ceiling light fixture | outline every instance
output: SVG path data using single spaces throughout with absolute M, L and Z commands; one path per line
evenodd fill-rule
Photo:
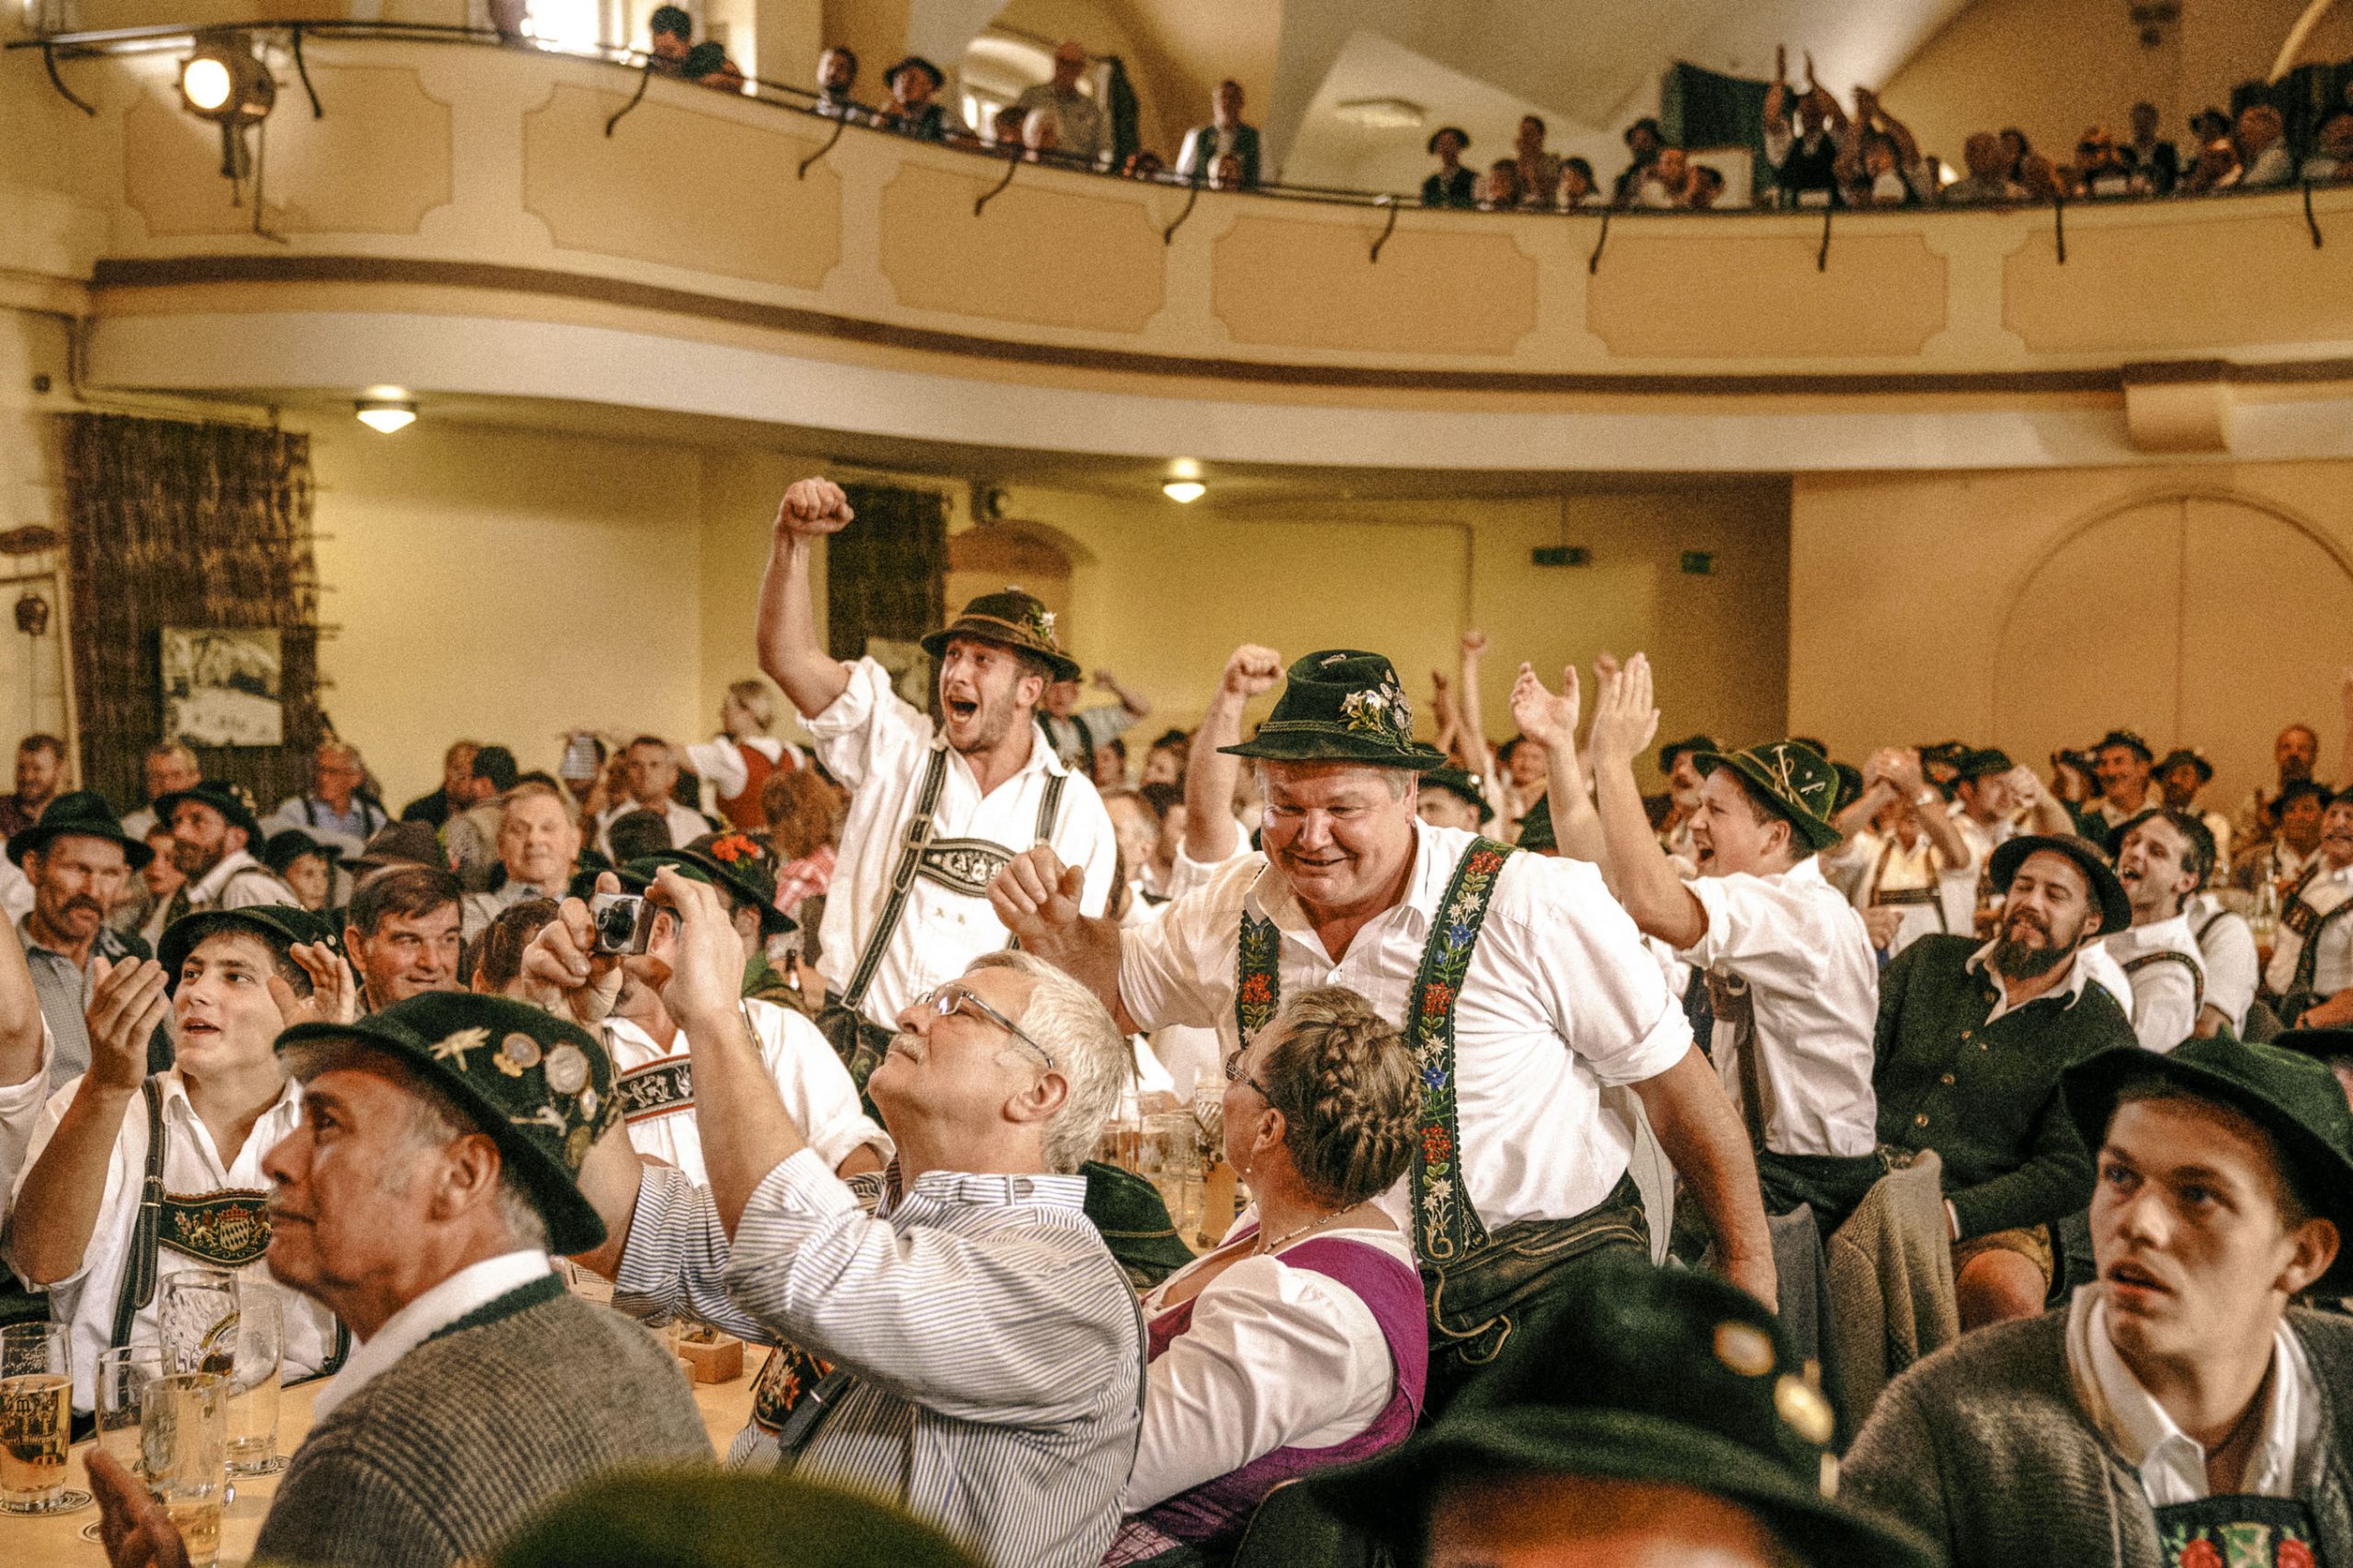
M 1163 484 L 1163 492 L 1168 498 L 1180 504 L 1188 504 L 1200 498 L 1206 492 L 1206 486 L 1196 481 L 1176 481 Z
M 201 39 L 181 64 L 177 84 L 184 106 L 192 115 L 221 126 L 222 144 L 222 176 L 233 180 L 244 179 L 251 173 L 251 157 L 243 132 L 267 117 L 275 104 L 276 82 L 244 34 L 230 32 Z
M 1382 131 L 1417 128 L 1424 122 L 1427 111 L 1419 104 L 1397 97 L 1344 100 L 1336 106 L 1335 112 L 1341 120 L 1370 130 Z
M 417 417 L 416 405 L 409 401 L 377 399 L 358 402 L 355 407 L 358 420 L 379 433 L 388 435 L 395 433 L 415 423 Z

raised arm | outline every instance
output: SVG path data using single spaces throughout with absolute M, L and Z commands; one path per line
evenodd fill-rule
M 1240 743 L 1243 715 L 1248 702 L 1280 681 L 1282 664 L 1275 650 L 1246 643 L 1233 650 L 1189 746 L 1186 778 L 1187 828 L 1182 853 L 1199 865 L 1216 865 L 1234 857 L 1238 834 L 1232 806 L 1241 762 L 1222 748 Z
M 1150 715 L 1153 708 L 1149 701 L 1122 687 L 1115 676 L 1107 668 L 1098 668 L 1092 673 L 1092 684 L 1097 688 L 1108 692 L 1117 699 L 1133 721 L 1141 721 Z
M 1084 915 L 1079 902 L 1084 881 L 1083 868 L 1064 865 L 1050 846 L 1040 845 L 1014 857 L 989 883 L 988 895 L 995 913 L 1025 949 L 1065 972 L 1088 988 L 1108 1009 L 1123 1033 L 1138 1032 L 1119 997 L 1119 973 L 1121 952 L 1119 924 L 1108 917 Z
M 1685 884 L 1652 828 L 1633 770 L 1634 759 L 1647 751 L 1658 729 L 1659 713 L 1654 700 L 1652 673 L 1645 655 L 1636 653 L 1620 672 L 1602 674 L 1590 740 L 1605 867 L 1609 869 L 1613 891 L 1641 930 L 1680 951 L 1696 944 L 1707 930 L 1706 910 Z
M 1580 706 L 1579 676 L 1574 664 L 1563 668 L 1563 691 L 1557 696 L 1546 689 L 1530 664 L 1523 663 L 1511 695 L 1511 710 L 1520 733 L 1544 749 L 1548 769 L 1548 801 L 1561 856 L 1597 864 L 1614 896 L 1618 893 L 1597 815 L 1586 786 L 1575 741 Z
M 2006 776 L 2011 792 L 2027 811 L 2031 833 L 2052 835 L 2068 835 L 2077 833 L 2076 824 L 2065 805 L 2052 795 L 2030 767 L 2019 764 Z
M 22 1084 L 42 1070 L 45 1037 L 42 1013 L 14 922 L 0 921 L 6 936 L 0 938 L 0 1088 Z
M 1927 784 L 1918 751 L 1902 747 L 1886 754 L 1881 774 L 1898 793 L 1912 802 L 1921 827 L 1943 860 L 1945 870 L 1957 873 L 1972 869 L 1975 856 L 1961 835 L 1943 800 Z
M 1480 693 L 1480 665 L 1489 643 L 1483 631 L 1474 629 L 1463 634 L 1461 641 L 1461 657 L 1457 710 L 1460 718 L 1471 770 L 1483 778 L 1492 778 L 1495 767 L 1494 753 L 1483 726 Z
M 847 687 L 848 676 L 839 661 L 833 659 L 818 642 L 812 593 L 810 558 L 814 540 L 838 532 L 855 517 L 843 489 L 828 481 L 813 478 L 798 481 L 786 491 L 775 521 L 771 554 L 762 579 L 756 626 L 757 656 L 762 669 L 774 680 L 805 720 L 830 707 Z

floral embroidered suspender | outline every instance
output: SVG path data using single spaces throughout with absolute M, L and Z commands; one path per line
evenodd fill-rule
M 1452 1263 L 1485 1244 L 1487 1233 L 1469 1200 L 1461 1168 L 1456 1115 L 1455 1007 L 1498 875 L 1513 848 L 1483 837 L 1475 840 L 1457 866 L 1437 913 L 1411 995 L 1406 1033 L 1419 1063 L 1422 1084 L 1418 1156 L 1410 1165 L 1417 1252 L 1425 1264 Z M 1274 924 L 1244 912 L 1237 947 L 1236 1022 L 1245 1044 L 1271 1020 L 1279 1006 L 1279 934 Z

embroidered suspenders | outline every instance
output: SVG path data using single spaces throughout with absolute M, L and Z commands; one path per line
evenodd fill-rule
M 1461 1172 L 1456 1110 L 1455 1013 L 1457 1002 L 1500 870 L 1514 848 L 1481 836 L 1460 860 L 1436 914 L 1409 1001 L 1405 1031 L 1420 1067 L 1422 1095 L 1417 1156 L 1409 1164 L 1417 1255 L 1427 1264 L 1449 1263 L 1484 1244 L 1488 1234 L 1471 1204 Z M 1271 1019 L 1279 1007 L 1279 935 L 1272 922 L 1254 918 L 1245 912 L 1237 943 L 1236 1021 L 1245 1043 Z
M 2310 993 L 2315 980 L 2321 937 L 2335 925 L 2353 915 L 2353 895 L 2347 895 L 2325 914 L 2316 910 L 2302 897 L 2303 889 L 2313 878 L 2310 871 L 2299 883 L 2280 918 L 2280 924 L 2302 939 L 2289 993 L 2292 995 Z
M 675 1111 L 695 1109 L 695 1098 L 690 1059 L 682 1055 L 657 1060 L 620 1074 L 614 1081 L 614 1093 L 622 1108 L 624 1119 L 631 1124 Z

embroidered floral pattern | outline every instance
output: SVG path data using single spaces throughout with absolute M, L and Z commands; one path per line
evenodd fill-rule
M 1342 699 L 1341 708 L 1346 727 L 1350 733 L 1370 735 L 1404 750 L 1412 746 L 1413 715 L 1411 705 L 1402 688 L 1390 681 L 1379 686 L 1353 692 Z
M 1279 935 L 1272 921 L 1255 918 L 1244 912 L 1239 937 L 1238 980 L 1235 1006 L 1239 1044 L 1245 1048 L 1271 1019 L 1279 1007 L 1279 983 L 1277 967 L 1279 946 Z
M 2318 1554 L 2304 1535 L 2312 1527 L 2307 1514 L 2296 1503 L 2272 1498 L 2218 1497 L 2157 1509 L 2160 1560 L 2170 1568 L 2318 1568 Z M 2242 1512 L 2257 1516 L 2233 1517 Z

